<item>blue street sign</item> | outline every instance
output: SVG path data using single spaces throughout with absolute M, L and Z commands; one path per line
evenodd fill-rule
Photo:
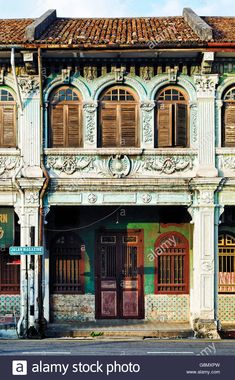
M 9 250 L 10 255 L 43 255 L 44 253 L 44 247 L 40 246 L 36 247 L 32 247 L 28 246 L 23 247 L 12 246 Z

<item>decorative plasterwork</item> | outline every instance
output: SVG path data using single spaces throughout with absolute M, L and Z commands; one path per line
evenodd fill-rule
M 222 155 L 218 156 L 219 160 L 219 164 L 220 168 L 229 169 L 233 171 L 235 171 L 235 155 L 229 155 L 231 156 L 225 155 Z
M 29 190 L 31 191 L 26 191 L 25 194 L 25 203 L 31 205 L 38 205 L 39 199 L 39 192 L 34 190 Z
M 86 125 L 85 130 L 85 141 L 90 144 L 94 144 L 96 139 L 96 114 L 97 102 L 90 102 L 88 103 L 84 103 L 83 108 L 84 108 L 84 112 L 85 124 Z
M 208 273 L 213 272 L 214 268 L 214 261 L 212 260 L 209 261 L 209 260 L 205 261 L 201 261 L 201 268 L 203 272 L 207 272 Z
M 151 79 L 147 85 L 148 97 L 150 99 L 155 101 L 156 95 L 162 87 L 172 84 L 169 80 L 169 76 L 165 74 L 160 74 L 162 75 L 158 75 Z M 185 89 L 189 97 L 189 101 L 191 102 L 195 102 L 196 100 L 196 92 L 194 84 L 192 80 L 189 76 L 181 74 L 177 76 L 177 84 Z
M 92 193 L 88 195 L 88 202 L 91 204 L 95 204 L 96 203 L 98 198 L 97 195 L 96 195 Z
M 92 87 L 93 91 L 92 95 L 93 99 L 98 100 L 100 95 L 105 88 L 109 86 L 117 84 L 116 83 L 115 71 L 106 75 L 100 77 L 96 79 L 92 82 Z M 139 77 L 128 74 L 124 76 L 124 83 L 128 86 L 132 87 L 137 93 L 141 102 L 146 100 L 147 91 L 146 93 L 146 87 L 144 81 Z
M 131 162 L 129 158 L 125 155 L 117 155 L 113 157 L 111 157 L 109 158 L 108 163 L 108 167 L 113 177 L 120 178 L 125 177 L 129 174 L 131 167 Z
M 153 101 L 151 102 L 145 102 L 141 104 L 142 116 L 142 122 L 143 138 L 143 142 L 145 143 L 149 143 L 153 142 L 153 125 L 154 117 L 152 113 L 153 110 L 155 106 L 155 102 Z
M 83 156 L 48 156 L 46 160 L 46 165 L 47 167 L 55 170 L 61 173 L 65 173 L 66 175 L 70 175 L 76 172 L 83 171 L 89 171 L 89 169 L 93 162 L 94 158 L 95 157 Z
M 21 90 L 21 92 L 24 97 L 28 97 L 33 95 L 34 94 L 38 93 L 39 89 L 39 82 L 38 77 L 26 76 L 28 77 L 19 77 L 18 80 L 19 85 Z
M 197 115 L 197 103 L 195 102 L 191 102 L 190 105 L 190 115 L 191 133 L 191 140 L 193 144 L 195 144 L 197 143 L 198 135 Z
M 169 175 L 179 171 L 184 171 L 192 169 L 193 165 L 193 157 L 188 156 L 166 157 L 162 156 L 158 156 L 156 157 L 146 157 L 144 166 L 147 171 L 158 171 L 165 174 Z
M 191 154 L 169 156 L 161 154 L 155 155 L 129 156 L 124 154 L 120 154 L 108 156 L 90 155 L 63 155 L 49 154 L 46 159 L 46 165 L 50 172 L 52 177 L 54 176 L 65 177 L 73 175 L 74 178 L 108 178 L 112 177 L 117 178 L 129 177 L 142 178 L 152 178 L 158 176 L 171 176 L 180 173 L 185 174 L 187 177 L 196 164 L 196 156 Z
M 216 74 L 212 75 L 206 75 L 200 76 L 198 75 L 194 76 L 194 78 L 197 94 L 198 97 L 206 98 L 210 97 L 214 97 L 215 93 L 215 89 L 216 85 L 218 82 L 218 75 Z
M 214 190 L 201 190 L 198 195 L 198 202 L 199 206 L 204 205 L 214 205 Z
M 20 157 L 16 156 L 0 156 L 0 176 L 3 177 L 8 177 L 6 178 L 12 177 L 12 176 L 14 172 L 20 164 Z

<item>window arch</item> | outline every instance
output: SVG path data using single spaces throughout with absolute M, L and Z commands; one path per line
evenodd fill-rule
M 105 91 L 100 98 L 99 111 L 99 120 L 98 143 L 99 147 L 139 147 L 139 102 L 136 94 L 130 88 L 123 86 L 114 86 Z
M 83 117 L 81 97 L 79 93 L 75 88 L 67 86 L 63 86 L 55 90 L 50 98 L 50 147 L 70 147 L 74 148 L 82 146 L 83 142 L 82 117 Z
M 219 263 L 219 293 L 235 293 L 235 237 L 230 233 L 224 233 L 219 235 L 218 243 Z
M 81 239 L 76 234 L 65 232 L 67 233 L 62 233 L 56 236 L 52 241 L 50 252 L 51 281 L 51 291 L 54 293 L 84 293 L 84 253 L 85 247 L 82 243 Z
M 167 294 L 179 293 L 186 294 L 189 292 L 189 245 L 187 239 L 181 234 L 177 232 L 168 232 L 160 235 L 155 244 L 155 252 L 156 274 L 155 291 L 156 293 Z
M 1 88 L 0 91 L 0 147 L 16 147 L 16 102 L 11 92 L 4 88 Z
M 223 100 L 222 123 L 222 146 L 227 147 L 235 147 L 235 87 L 231 87 L 224 95 Z
M 187 147 L 189 143 L 189 135 L 188 126 L 189 122 L 188 109 L 188 99 L 186 94 L 181 88 L 177 87 L 164 87 L 160 92 L 157 97 L 157 116 L 156 114 L 157 125 L 155 137 L 155 145 L 158 147 Z

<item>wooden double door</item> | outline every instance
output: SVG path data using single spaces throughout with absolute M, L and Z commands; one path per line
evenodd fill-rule
M 96 318 L 103 319 L 139 319 L 144 318 L 144 302 L 143 279 L 143 265 L 144 261 L 143 240 L 143 230 L 126 230 L 124 231 L 106 231 L 103 233 L 97 233 L 96 248 Z

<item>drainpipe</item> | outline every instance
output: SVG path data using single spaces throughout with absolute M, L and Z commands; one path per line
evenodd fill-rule
M 19 86 L 16 73 L 15 62 L 15 48 L 12 48 L 11 51 L 11 63 L 13 75 L 15 83 L 17 95 L 18 101 L 20 108 L 21 113 L 23 110 L 22 100 L 21 98 Z
M 43 172 L 44 177 L 46 178 L 44 182 L 43 186 L 40 192 L 39 217 L 39 244 L 40 246 L 44 245 L 43 232 L 44 217 L 43 210 L 43 201 L 45 193 L 49 185 L 50 178 L 44 164 L 44 152 L 43 135 L 44 131 L 43 114 L 43 94 L 42 71 L 42 63 L 41 48 L 38 48 L 38 65 L 39 79 L 40 101 L 40 123 L 41 139 L 40 143 L 41 151 L 41 155 L 40 159 L 41 163 L 41 168 Z M 42 289 L 42 256 L 39 256 L 38 261 L 38 299 L 39 321 L 39 326 L 40 333 L 43 337 L 44 335 L 45 326 L 46 322 L 44 316 L 43 304 Z
M 26 258 L 22 256 L 21 259 L 21 315 L 17 325 L 17 333 L 19 337 L 23 337 L 26 335 L 27 329 L 27 315 L 28 311 L 27 304 L 27 275 Z M 21 156 L 20 166 L 13 176 L 12 178 L 12 182 L 13 186 L 17 189 L 20 194 L 21 198 L 21 219 L 25 218 L 24 217 L 24 193 L 19 184 L 17 177 L 21 171 L 24 165 L 23 161 L 23 157 Z M 23 219 L 20 223 L 24 223 Z M 22 323 L 25 321 L 25 324 Z

